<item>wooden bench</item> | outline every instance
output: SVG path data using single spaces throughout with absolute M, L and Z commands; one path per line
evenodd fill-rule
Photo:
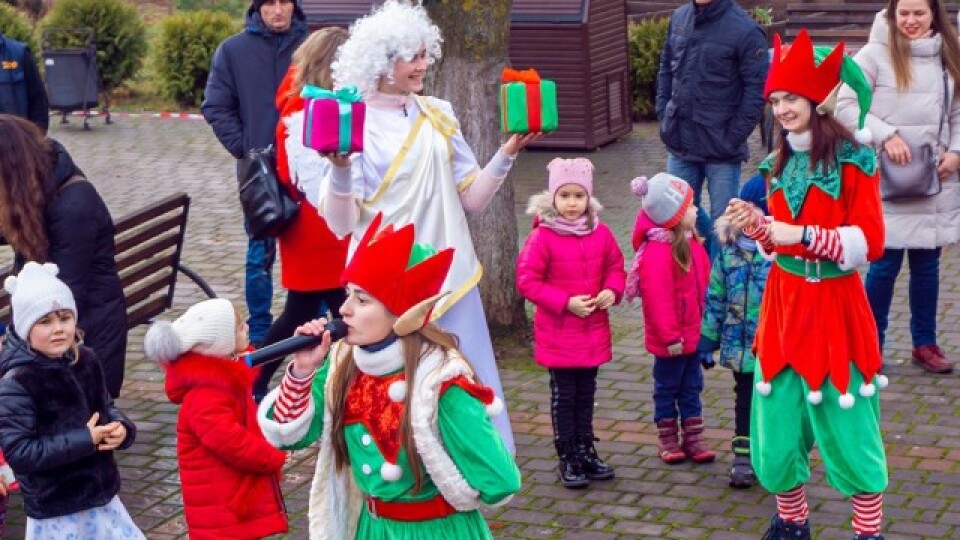
M 817 3 L 794 3 L 787 6 L 785 41 L 792 42 L 801 28 L 806 28 L 814 43 L 818 45 L 832 45 L 844 40 L 847 51 L 854 52 L 867 43 L 871 28 L 877 13 L 886 6 L 886 3 L 861 3 L 823 4 Z M 950 24 L 955 24 L 960 5 L 944 3 Z
M 149 321 L 172 307 L 178 274 L 182 273 L 199 286 L 208 297 L 213 298 L 217 295 L 202 278 L 180 262 L 186 230 L 190 198 L 186 193 L 177 193 L 122 218 L 115 222 L 115 258 L 126 304 L 128 329 Z M 0 293 L 0 320 L 10 321 L 10 297 L 3 289 Z M 10 274 L 12 266 L 0 268 L 0 283 Z

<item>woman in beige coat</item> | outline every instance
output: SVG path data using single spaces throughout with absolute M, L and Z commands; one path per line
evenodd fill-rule
M 944 100 L 948 104 L 939 143 L 941 149 L 938 173 L 942 183 L 942 193 L 931 197 L 884 203 L 886 238 L 884 257 L 870 265 L 866 281 L 867 294 L 876 320 L 882 348 L 895 284 L 905 253 L 910 265 L 909 295 L 913 362 L 933 373 L 949 373 L 953 367 L 936 342 L 936 323 L 941 247 L 960 241 L 960 187 L 957 170 L 960 165 L 960 102 L 956 98 L 956 81 L 960 80 L 960 42 L 939 0 L 890 0 L 886 8 L 876 15 L 867 44 L 854 56 L 874 90 L 873 103 L 866 119 L 874 146 L 897 163 L 907 163 L 913 158 L 907 144 L 917 145 L 936 142 Z M 847 126 L 855 129 L 859 112 L 855 94 L 845 86 L 839 93 L 837 118 Z M 944 91 L 943 73 L 947 75 L 947 96 Z

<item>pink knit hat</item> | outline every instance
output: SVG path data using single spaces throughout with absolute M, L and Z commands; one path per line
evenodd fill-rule
M 549 172 L 548 189 L 552 198 L 561 186 L 571 184 L 581 185 L 586 191 L 588 196 L 592 196 L 594 166 L 590 160 L 585 158 L 575 158 L 571 159 L 555 158 L 546 166 Z

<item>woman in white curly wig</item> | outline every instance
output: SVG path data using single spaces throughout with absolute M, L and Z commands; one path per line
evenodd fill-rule
M 480 379 L 502 398 L 502 387 L 477 285 L 482 273 L 467 226 L 466 213 L 477 213 L 485 209 L 509 172 L 519 151 L 542 134 L 512 135 L 485 167 L 481 168 L 461 132 L 451 104 L 438 98 L 421 96 L 425 72 L 441 54 L 441 34 L 422 6 L 390 0 L 371 14 L 358 20 L 351 28 L 348 40 L 341 46 L 333 70 L 336 88 L 357 85 L 367 105 L 363 152 L 349 156 L 321 155 L 301 144 L 303 114 L 290 117 L 287 147 L 292 175 L 320 182 L 321 213 L 336 234 L 354 233 L 350 253 L 375 215 L 382 211 L 385 222 L 416 224 L 417 241 L 439 248 L 455 247 L 454 261 L 442 290 L 453 291 L 437 305 L 433 315 L 441 327 L 459 337 L 460 347 L 475 368 Z M 511 452 L 515 447 L 506 412 L 493 419 Z

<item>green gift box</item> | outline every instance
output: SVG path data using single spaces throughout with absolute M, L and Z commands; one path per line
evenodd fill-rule
M 533 69 L 519 71 L 509 68 L 505 68 L 501 78 L 502 83 L 499 98 L 501 131 L 508 133 L 518 133 L 551 132 L 556 130 L 559 122 L 557 102 L 556 85 L 554 81 L 541 79 L 538 73 Z

